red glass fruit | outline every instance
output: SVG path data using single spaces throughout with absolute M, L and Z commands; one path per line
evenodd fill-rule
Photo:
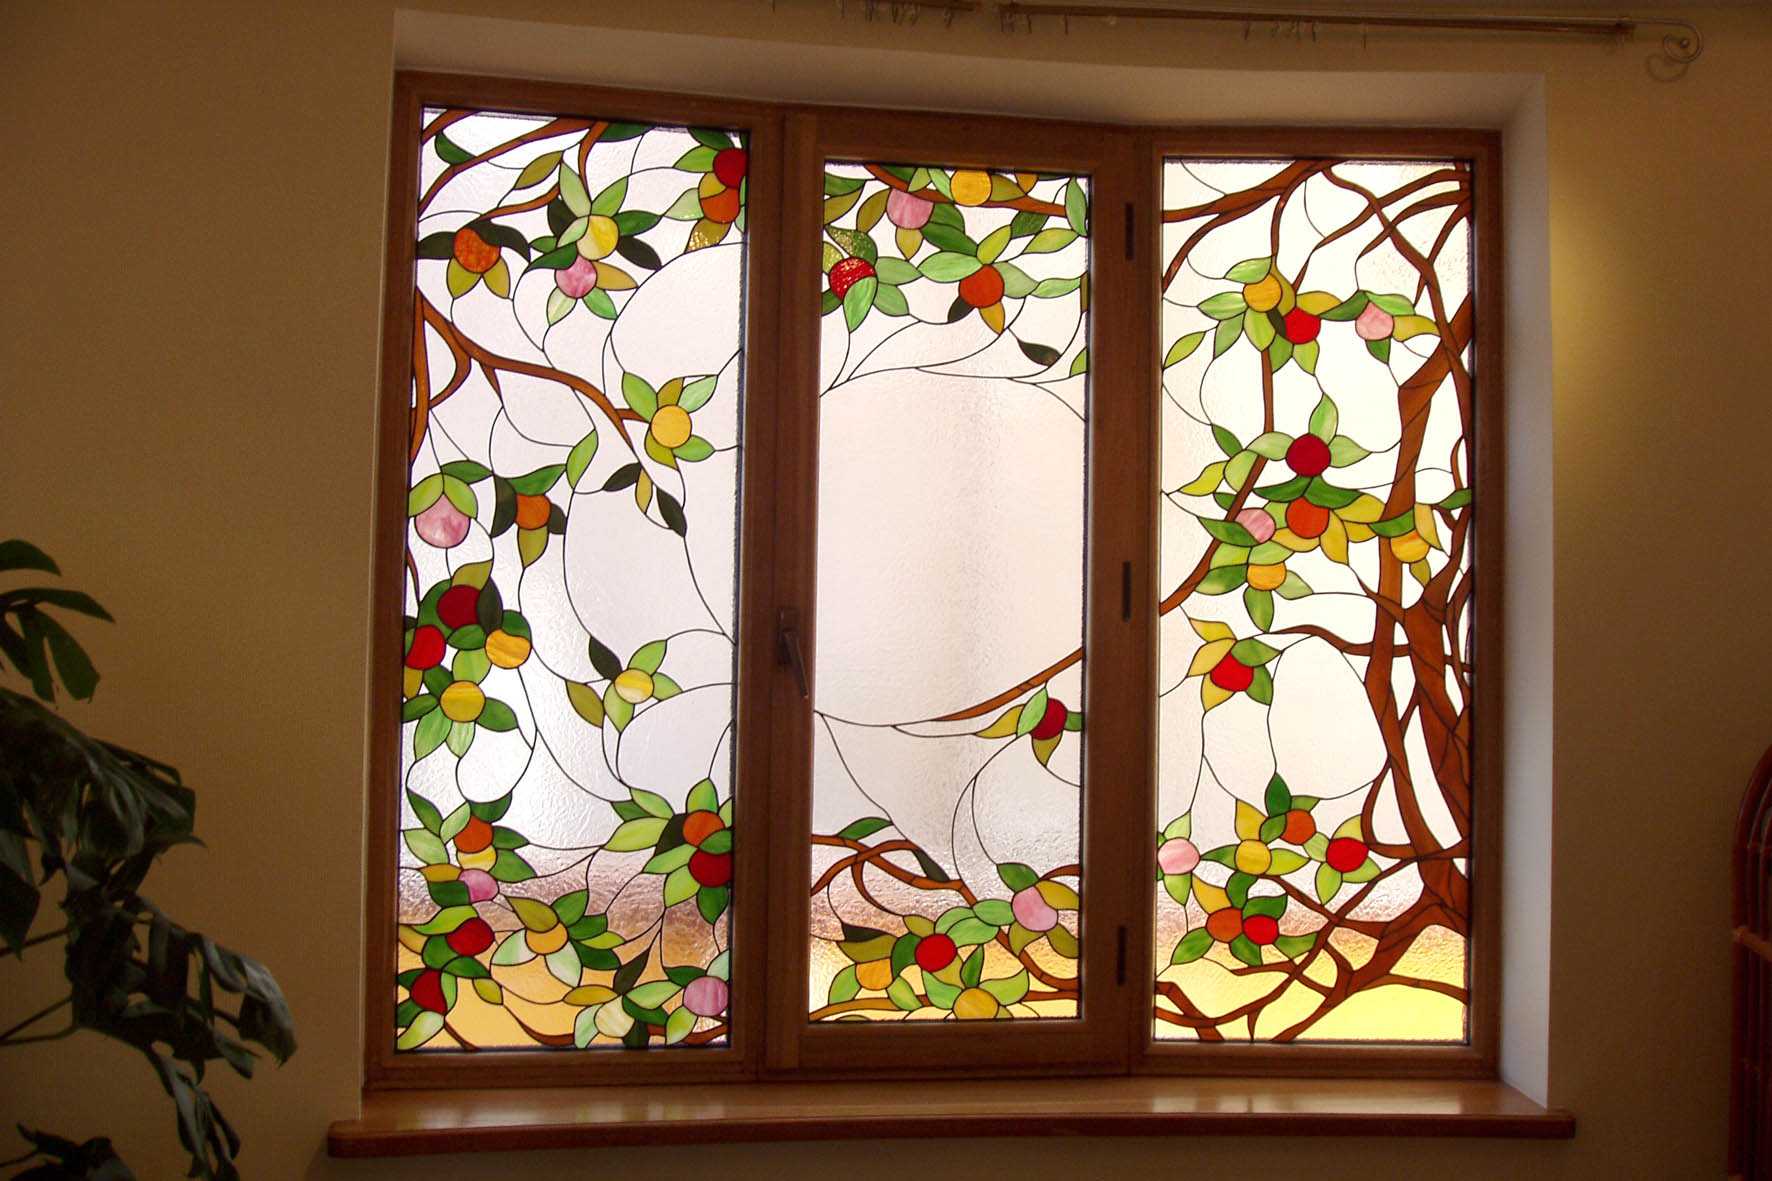
M 1327 469 L 1331 458 L 1328 445 L 1316 436 L 1307 434 L 1295 439 L 1286 452 L 1286 462 L 1298 475 L 1315 476 Z
M 1032 730 L 1030 735 L 1037 740 L 1044 740 L 1056 737 L 1063 731 L 1069 710 L 1062 703 L 1055 699 L 1049 699 L 1041 719 Z
M 1221 689 L 1232 692 L 1248 690 L 1254 679 L 1253 669 L 1227 654 L 1212 670 L 1209 675 L 1213 683 Z
M 1317 339 L 1320 329 L 1320 318 L 1300 308 L 1295 308 L 1284 316 L 1284 335 L 1286 340 L 1295 345 L 1308 343 Z
M 1253 915 L 1245 918 L 1243 922 L 1242 933 L 1258 946 L 1264 946 L 1272 944 L 1278 936 L 1278 927 L 1275 919 L 1266 915 Z
M 959 297 L 974 309 L 988 307 L 999 302 L 1003 296 L 1005 289 L 1001 273 L 991 266 L 986 265 L 959 281 L 958 290 Z
M 444 637 L 438 629 L 429 625 L 416 628 L 405 658 L 406 667 L 417 669 L 429 669 L 441 663 L 445 650 Z
M 477 955 L 490 947 L 494 939 L 492 929 L 483 919 L 476 917 L 466 921 L 446 936 L 447 945 L 459 955 L 466 956 Z
M 479 588 L 464 585 L 453 587 L 442 596 L 437 605 L 438 617 L 445 626 L 452 629 L 462 627 L 475 622 L 477 601 L 480 593 Z
M 1289 503 L 1286 512 L 1287 527 L 1300 538 L 1311 539 L 1321 536 L 1328 528 L 1330 513 L 1328 509 L 1310 502 L 1302 497 Z
M 864 259 L 857 257 L 849 257 L 841 260 L 832 266 L 830 273 L 831 291 L 841 299 L 854 284 L 875 274 L 874 267 Z
M 491 845 L 494 835 L 492 825 L 477 817 L 471 817 L 454 838 L 455 844 L 459 851 L 469 853 L 479 852 Z
M 935 972 L 944 968 L 956 958 L 957 950 L 955 943 L 948 935 L 937 933 L 923 938 L 917 945 L 915 952 L 915 961 L 920 969 L 930 972 Z
M 1325 859 L 1331 868 L 1344 874 L 1353 871 L 1366 862 L 1368 849 L 1364 843 L 1354 838 L 1342 837 L 1330 841 L 1325 853 Z
M 690 859 L 689 867 L 692 878 L 702 887 L 718 887 L 727 885 L 732 879 L 731 854 L 716 854 L 698 850 Z
M 433 970 L 426 970 L 411 984 L 410 993 L 412 1000 L 422 1008 L 437 1013 L 445 1013 L 448 1007 L 443 993 L 441 972 Z
M 748 154 L 744 149 L 728 148 L 717 153 L 713 161 L 712 171 L 718 180 L 729 187 L 737 187 L 743 180 L 746 174 L 748 163 Z

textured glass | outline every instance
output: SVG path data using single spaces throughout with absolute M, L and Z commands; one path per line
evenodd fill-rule
M 1472 172 L 1448 162 L 1170 160 L 1164 169 L 1160 688 L 1156 1036 L 1213 1041 L 1457 1042 L 1466 1039 L 1471 815 Z
M 737 495 L 746 150 L 725 131 L 428 110 L 420 156 L 407 553 L 396 1039 L 399 1050 L 718 1044 L 727 1039 Z
M 1086 385 L 1087 187 L 1083 178 L 833 162 L 825 177 L 812 867 L 810 1009 L 813 1020 L 1076 1017 L 1078 1008 L 1084 459 Z

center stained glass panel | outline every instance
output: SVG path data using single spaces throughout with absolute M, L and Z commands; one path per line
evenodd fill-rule
M 1069 175 L 830 161 L 825 169 L 820 390 L 809 1015 L 815 1021 L 1075 1018 L 1079 1013 L 1085 471 L 1089 238 L 1088 179 Z

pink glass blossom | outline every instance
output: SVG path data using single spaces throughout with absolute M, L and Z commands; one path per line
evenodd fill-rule
M 1394 320 L 1391 315 L 1375 304 L 1369 303 L 1355 321 L 1355 332 L 1362 340 L 1375 341 L 1389 338 L 1394 328 Z
M 438 548 L 449 549 L 461 543 L 468 533 L 470 519 L 445 496 L 439 496 L 436 502 L 419 514 L 414 520 L 414 526 L 419 536 L 429 544 Z
M 926 200 L 896 189 L 888 195 L 886 210 L 887 217 L 895 226 L 908 229 L 920 229 L 929 221 L 933 211 L 933 204 Z
M 683 991 L 683 1004 L 690 1012 L 703 1017 L 717 1017 L 726 1010 L 730 989 L 725 981 L 713 976 L 701 976 L 690 982 Z
M 1052 929 L 1058 922 L 1058 912 L 1045 900 L 1036 887 L 1029 887 L 1016 893 L 1012 900 L 1012 908 L 1016 921 L 1029 931 L 1042 932 Z
M 1198 849 L 1191 840 L 1184 838 L 1176 838 L 1165 841 L 1158 849 L 1158 864 L 1165 874 L 1180 874 L 1191 873 L 1197 866 L 1201 859 Z
M 1243 526 L 1254 538 L 1257 544 L 1264 543 L 1271 539 L 1276 530 L 1275 522 L 1269 513 L 1262 509 L 1252 507 L 1243 509 L 1235 516 L 1235 521 Z
M 555 271 L 555 282 L 558 289 L 571 298 L 576 299 L 581 298 L 595 288 L 598 273 L 596 263 L 581 256 L 575 260 L 571 266 Z

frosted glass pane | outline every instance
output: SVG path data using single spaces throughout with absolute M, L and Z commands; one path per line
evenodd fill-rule
M 1156 1034 L 1159 1038 L 1274 1041 L 1461 1042 L 1467 1037 L 1468 872 L 1471 839 L 1472 375 L 1471 170 L 1451 162 L 1168 160 L 1164 173 L 1160 514 L 1162 621 L 1160 625 Z
M 1080 821 L 1087 232 L 1087 181 L 1079 177 L 830 162 L 826 172 L 819 481 L 810 1008 L 812 1019 L 935 1020 L 1077 1016 Z
M 405 639 L 396 1044 L 402 1050 L 687 1046 L 725 1043 L 729 1003 L 736 571 L 746 149 L 726 131 L 427 110 L 420 162 Z

